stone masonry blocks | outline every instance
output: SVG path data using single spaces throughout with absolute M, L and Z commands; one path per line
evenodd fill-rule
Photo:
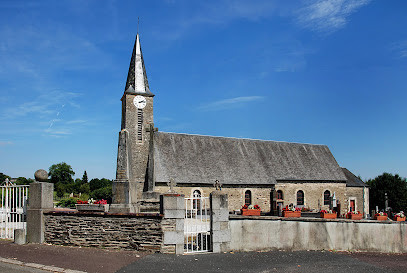
M 32 209 L 52 209 L 53 207 L 53 196 L 54 184 L 50 183 L 42 182 L 33 182 L 35 183 L 31 183 L 30 187 L 29 196 L 29 208 Z
M 214 253 L 218 253 L 228 251 L 230 247 L 231 235 L 229 225 L 228 195 L 223 193 L 220 191 L 215 191 L 210 194 L 211 212 L 211 232 L 212 250 Z
M 164 214 L 164 220 L 169 224 L 164 231 L 163 248 L 167 249 L 166 253 L 172 253 L 179 254 L 183 254 L 184 250 L 184 232 L 185 210 L 185 200 L 184 195 L 176 194 L 165 194 L 160 196 L 161 213 Z

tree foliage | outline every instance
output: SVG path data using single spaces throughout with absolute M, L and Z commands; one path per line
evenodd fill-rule
M 50 181 L 55 184 L 60 183 L 65 184 L 69 184 L 73 183 L 73 179 L 72 176 L 76 174 L 75 173 L 72 168 L 71 166 L 64 162 L 63 162 L 56 164 L 52 165 L 49 169 L 49 173 Z
M 1 184 L 7 179 L 5 178 L 11 179 L 11 177 L 3 173 L 0 173 L 0 184 Z
M 86 170 L 85 170 L 82 178 L 82 182 L 83 184 L 87 184 L 88 182 L 88 178 Z
M 370 187 L 370 201 L 370 209 L 374 211 L 377 205 L 380 210 L 385 208 L 385 193 L 387 193 L 388 200 L 388 204 L 392 209 L 394 211 L 407 211 L 407 182 L 406 178 L 401 178 L 398 174 L 394 175 L 388 173 L 384 173 L 380 175 L 373 179 L 369 179 L 367 183 Z

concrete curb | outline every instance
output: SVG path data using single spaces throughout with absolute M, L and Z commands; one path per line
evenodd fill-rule
M 2 262 L 15 265 L 30 267 L 34 268 L 48 271 L 52 272 L 65 273 L 87 273 L 87 272 L 69 269 L 66 269 L 52 266 L 48 266 L 35 263 L 27 263 L 13 259 L 11 259 L 0 257 L 0 262 Z

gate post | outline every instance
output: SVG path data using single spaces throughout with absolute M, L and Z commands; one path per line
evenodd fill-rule
M 163 244 L 162 251 L 163 253 L 182 254 L 184 253 L 184 232 L 185 210 L 185 199 L 184 195 L 178 194 L 169 194 L 160 195 L 160 203 L 161 212 L 164 216 L 162 224 L 163 236 Z
M 54 184 L 50 183 L 42 182 L 34 182 L 30 184 L 29 195 L 29 205 L 27 211 L 27 241 L 30 243 L 43 243 L 44 239 L 45 225 L 43 211 L 53 209 L 53 194 Z
M 210 194 L 211 221 L 211 233 L 212 251 L 215 253 L 226 252 L 230 250 L 230 246 L 231 236 L 229 222 L 228 198 L 227 194 L 224 194 L 220 191 L 215 191 Z

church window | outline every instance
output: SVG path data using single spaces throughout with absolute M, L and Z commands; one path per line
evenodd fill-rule
M 277 199 L 283 200 L 283 192 L 280 190 L 278 190 L 277 193 Z
M 249 191 L 248 189 L 245 193 L 245 205 L 251 205 L 252 201 L 252 197 L 250 189 Z
M 329 190 L 326 190 L 324 193 L 324 205 L 330 205 L 330 195 L 331 195 Z
M 200 205 L 202 204 L 200 204 L 201 192 L 198 190 L 194 190 L 193 195 L 193 209 L 200 209 Z
M 304 205 L 304 192 L 301 190 L 300 189 L 297 193 L 297 205 Z
M 137 139 L 138 141 L 142 141 L 142 133 L 143 117 L 143 110 L 141 109 L 137 109 Z

